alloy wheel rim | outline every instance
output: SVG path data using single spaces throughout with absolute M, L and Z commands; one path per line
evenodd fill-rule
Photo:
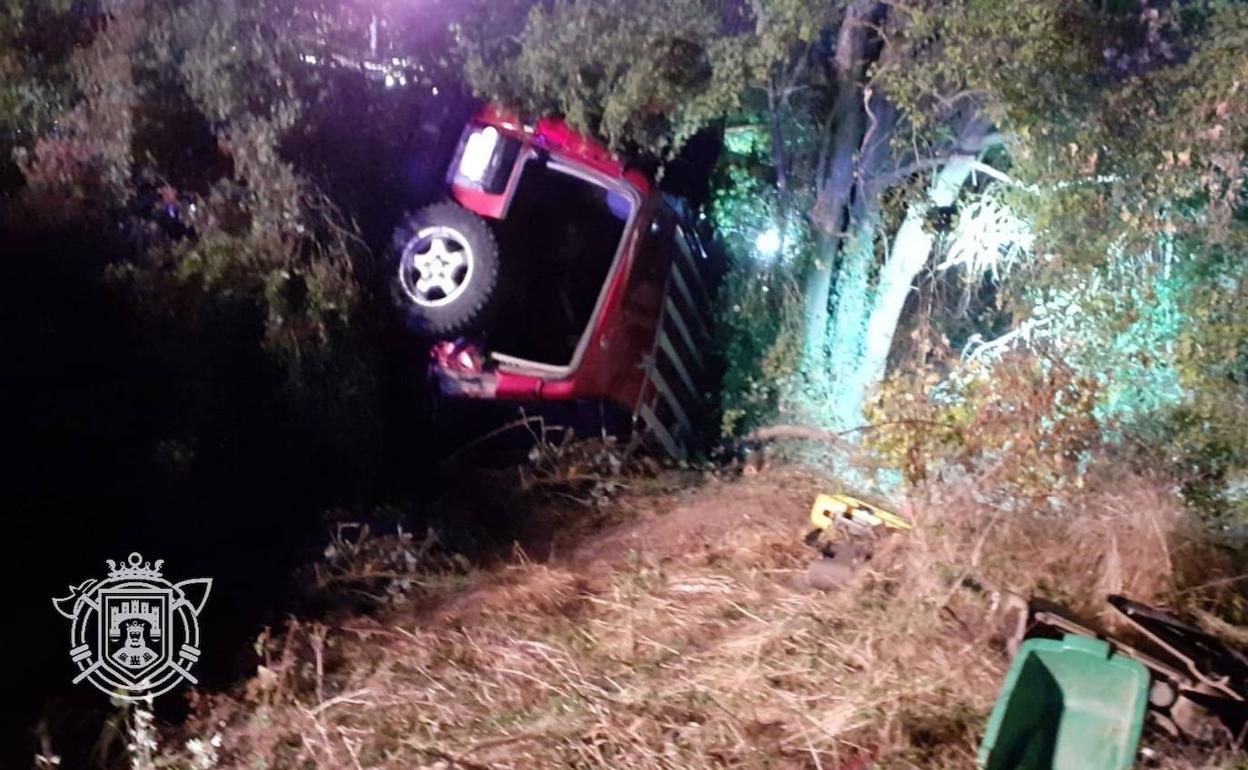
M 439 307 L 452 303 L 461 296 L 471 282 L 475 267 L 475 257 L 467 239 L 458 231 L 448 226 L 432 226 L 421 229 L 404 248 L 400 262 L 400 284 L 409 298 L 418 305 L 426 307 Z

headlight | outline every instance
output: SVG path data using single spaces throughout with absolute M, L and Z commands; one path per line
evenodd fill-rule
M 499 132 L 493 126 L 487 126 L 482 129 L 471 133 L 468 137 L 459 164 L 459 175 L 471 182 L 478 184 L 482 183 L 494 157 L 500 138 Z
M 522 145 L 519 139 L 506 135 L 495 126 L 471 124 L 463 133 L 455 156 L 448 170 L 448 180 L 453 186 L 481 191 L 490 195 L 498 195 L 506 189 Z

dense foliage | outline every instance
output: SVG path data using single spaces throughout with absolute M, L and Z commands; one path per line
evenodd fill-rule
M 1248 75 L 1248 8 L 1230 3 L 1096 6 L 1071 3 L 1049 6 L 997 4 L 976 14 L 950 14 L 940 3 L 919 17 L 918 27 L 945 44 L 927 66 L 908 77 L 913 100 L 945 83 L 991 95 L 985 108 L 1010 139 L 1003 200 L 1031 227 L 1030 255 L 1009 276 L 1004 297 L 1022 333 L 969 355 L 971 366 L 997 360 L 1011 348 L 1052 358 L 1086 383 L 1052 412 L 1055 425 L 1091 392 L 1098 393 L 1091 406 L 1104 440 L 1136 453 L 1143 447 L 1147 463 L 1176 473 L 1193 499 L 1226 516 L 1241 502 L 1236 491 L 1244 466 L 1244 328 L 1239 320 L 1245 275 L 1244 175 L 1248 168 L 1248 99 L 1243 89 Z M 997 398 L 1012 398 L 1008 387 L 992 368 L 975 379 L 1001 391 Z M 983 47 L 984 39 L 1014 43 L 1005 51 Z M 1026 37 L 1017 35 L 1016 18 L 1027 18 Z M 1086 35 L 1082 48 L 1068 45 Z
M 1095 508 L 1078 494 L 1095 467 L 1133 465 L 1164 491 L 1177 486 L 1221 529 L 1248 524 L 1248 4 L 1218 0 L 0 0 L 0 236 L 17 300 L 10 311 L 19 363 L 16 430 L 19 510 L 37 511 L 55 530 L 64 511 L 88 509 L 94 533 L 117 529 L 94 512 L 101 500 L 217 524 L 221 552 L 247 539 L 250 560 L 277 582 L 286 570 L 271 548 L 297 516 L 436 494 L 436 483 L 416 490 L 445 456 L 415 416 L 424 351 L 390 333 L 378 264 L 412 187 L 411 147 L 427 147 L 459 119 L 421 113 L 418 95 L 455 91 L 461 81 L 530 115 L 557 113 L 662 171 L 702 129 L 723 133 L 724 149 L 706 211 L 730 263 L 717 297 L 725 373 L 721 427 L 732 437 L 780 420 L 850 430 L 912 484 L 962 479 L 930 522 L 953 526 L 957 543 L 1006 561 L 1050 534 L 1049 512 Z M 1068 518 L 1056 539 L 1067 580 L 1119 544 L 1116 529 L 1147 531 L 1156 521 L 1121 510 L 1090 539 Z M 931 561 L 919 614 L 885 611 L 912 624 L 948 602 L 944 561 Z M 1017 543 L 988 524 L 1001 511 L 1023 512 Z M 1149 489 L 1127 504 L 1166 505 L 1164 492 Z M 1166 583 L 1149 550 L 1141 573 Z
M 1236 3 L 928 0 L 903 5 L 862 1 L 825 5 L 761 0 L 729 4 L 663 3 L 636 15 L 631 4 L 559 2 L 494 16 L 510 33 L 468 42 L 470 80 L 480 92 L 538 111 L 555 111 L 616 143 L 669 157 L 695 129 L 722 120 L 729 129 L 711 214 L 734 263 L 720 303 L 730 367 L 724 395 L 725 428 L 731 433 L 783 415 L 845 427 L 860 423 L 864 399 L 879 393 L 868 413 L 876 420 L 910 419 L 880 445 L 906 444 L 911 459 L 934 449 L 912 421 L 922 417 L 945 427 L 932 440 L 947 447 L 954 434 L 990 455 L 1025 444 L 980 423 L 985 413 L 1033 438 L 1022 456 L 1037 488 L 1081 475 L 1091 446 L 1149 447 L 1150 462 L 1176 470 L 1197 498 L 1242 487 L 1245 334 L 1236 309 L 1244 291 L 1245 174 L 1248 167 L 1248 8 Z M 781 254 L 760 254 L 757 238 L 770 229 L 781 233 Z M 877 391 L 888 360 L 897 367 L 897 381 Z M 1030 429 L 1015 425 L 1022 414 L 1036 416 Z
M 345 328 L 356 290 L 351 265 L 352 232 L 330 202 L 281 155 L 280 144 L 297 125 L 305 109 L 291 63 L 298 60 L 302 38 L 273 28 L 271 8 L 229 2 L 170 5 L 126 4 L 96 16 L 77 7 L 63 11 L 59 23 L 82 26 L 89 35 L 64 52 L 65 83 L 35 81 L 33 86 L 56 90 L 60 102 L 33 123 L 40 135 L 32 142 L 21 142 L 13 153 L 26 183 L 19 209 L 39 218 L 117 217 L 119 210 L 138 215 L 129 222 L 140 258 L 114 266 L 145 294 L 148 306 L 166 305 L 162 312 L 185 313 L 221 295 L 252 297 L 264 308 L 267 344 L 295 356 L 325 347 L 334 332 Z
M 129 256 L 109 268 L 149 311 L 192 318 L 224 301 L 254 307 L 263 320 L 263 344 L 298 369 L 334 349 L 356 348 L 367 286 L 359 282 L 370 238 L 354 225 L 368 201 L 327 188 L 309 121 L 342 94 L 341 70 L 306 66 L 306 59 L 341 62 L 336 50 L 387 29 L 396 41 L 450 27 L 467 79 L 478 92 L 532 114 L 557 113 L 623 149 L 669 162 L 701 128 L 725 126 L 725 149 L 708 210 L 733 263 L 721 292 L 720 313 L 729 368 L 722 411 L 730 434 L 781 416 L 842 427 L 857 425 L 886 373 L 919 367 L 946 400 L 969 383 L 1019 380 L 992 374 L 995 362 L 1036 354 L 1037 376 L 1052 377 L 1056 366 L 1097 393 L 1088 406 L 1106 441 L 1149 445 L 1170 462 L 1192 460 L 1192 489 L 1237 483 L 1242 451 L 1245 331 L 1236 311 L 1244 290 L 1248 9 L 1237 3 L 927 0 L 903 5 L 877 2 L 582 2 L 428 3 L 425 17 L 402 26 L 403 4 L 338 2 L 62 4 L 5 0 L 0 36 L 0 125 L 10 222 L 119 222 Z M 778 253 L 758 248 L 760 234 L 779 233 Z M 457 64 L 426 52 L 430 72 Z
M 417 20 L 406 4 L 333 0 L 321 2 L 39 2 L 7 0 L 0 10 L 0 229 L 20 252 L 87 276 L 126 297 L 183 372 L 194 413 L 241 386 L 210 350 L 218 345 L 244 356 L 249 345 L 265 350 L 267 376 L 281 383 L 283 405 L 301 413 L 308 430 L 345 445 L 371 430 L 378 361 L 388 297 L 376 293 L 372 280 L 400 207 L 411 203 L 420 159 L 409 150 L 423 120 L 421 97 L 456 86 L 447 57 L 449 6 L 434 1 Z M 375 63 L 383 61 L 404 77 L 405 88 L 390 88 Z M 441 19 L 431 31 L 416 23 Z

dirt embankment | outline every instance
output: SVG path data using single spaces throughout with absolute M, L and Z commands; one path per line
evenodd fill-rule
M 593 526 L 564 517 L 565 529 L 548 537 L 543 563 L 519 551 L 494 569 L 442 582 L 429 578 L 419 596 L 397 608 L 332 624 L 296 624 L 266 643 L 267 661 L 242 694 L 204 699 L 185 736 L 218 744 L 215 767 L 244 768 L 765 768 L 968 767 L 1009 658 L 1001 634 L 1010 594 L 1045 596 L 1094 619 L 1106 592 L 1120 592 L 1153 601 L 1171 591 L 1195 552 L 1170 491 L 1138 480 L 1088 492 L 1062 515 L 1009 512 L 980 501 L 967 489 L 928 489 L 924 497 L 893 502 L 916 523 L 915 532 L 892 538 L 842 590 L 820 593 L 805 586 L 804 573 L 812 553 L 801 541 L 812 496 L 837 486 L 805 470 L 781 467 L 750 478 L 712 480 L 675 492 L 628 491 Z

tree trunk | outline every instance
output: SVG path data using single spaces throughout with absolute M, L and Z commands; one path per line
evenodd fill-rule
M 826 361 L 826 345 L 829 316 L 828 308 L 831 292 L 833 267 L 837 260 L 839 245 L 839 235 L 820 231 L 817 239 L 818 247 L 814 264 L 810 267 L 804 286 L 804 296 L 805 308 L 803 354 L 803 372 L 807 378 L 821 379 Z
M 847 8 L 839 30 L 834 60 L 837 82 L 837 94 L 829 125 L 832 135 L 820 161 L 821 175 L 812 219 L 820 234 L 818 254 L 805 282 L 805 336 L 803 350 L 803 371 L 821 385 L 827 378 L 827 337 L 829 326 L 829 302 L 833 283 L 832 274 L 838 263 L 847 214 L 857 174 L 858 154 L 863 134 L 862 82 L 865 72 L 869 27 L 863 22 L 875 13 L 879 2 L 855 0 Z
M 953 205 L 970 174 L 973 157 L 956 157 L 938 171 L 925 200 L 912 203 L 894 238 L 889 257 L 881 269 L 873 296 L 870 316 L 867 321 L 864 352 L 857 370 L 859 377 L 859 413 L 866 396 L 882 381 L 897 325 L 914 281 L 930 257 L 935 237 L 924 228 L 926 214 L 930 207 L 948 207 Z
M 861 415 L 860 378 L 856 376 L 866 345 L 867 322 L 871 296 L 870 279 L 875 261 L 875 236 L 880 214 L 873 206 L 855 208 L 852 224 L 852 232 L 848 235 L 837 276 L 827 360 L 830 381 L 827 409 L 833 425 L 843 428 L 855 425 Z

